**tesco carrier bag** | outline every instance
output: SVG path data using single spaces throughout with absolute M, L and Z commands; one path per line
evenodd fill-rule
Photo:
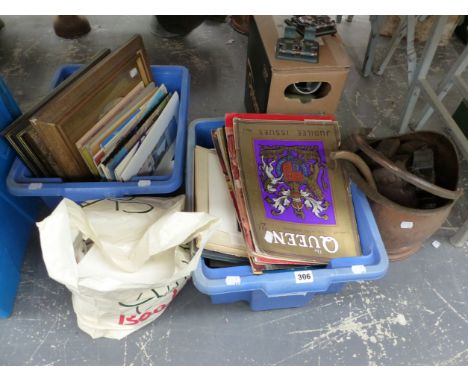
M 50 216 L 38 223 L 42 252 L 48 273 L 51 278 L 64 285 L 71 291 L 73 307 L 77 316 L 78 326 L 93 338 L 104 337 L 120 339 L 148 324 L 160 316 L 185 284 L 196 267 L 205 244 L 217 223 L 217 219 L 205 213 L 183 212 L 184 196 L 171 198 L 133 197 L 84 202 L 81 206 L 68 199 L 63 199 Z M 197 237 L 201 239 L 199 247 L 193 256 L 185 246 Z

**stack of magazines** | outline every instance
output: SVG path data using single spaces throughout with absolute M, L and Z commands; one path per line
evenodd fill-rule
M 34 176 L 51 178 L 56 177 L 74 181 L 93 181 L 99 179 L 107 181 L 126 181 L 136 175 L 148 175 L 153 174 L 171 140 L 175 140 L 179 100 L 177 92 L 169 93 L 164 84 L 155 85 L 141 37 L 137 35 L 112 53 L 107 48 L 96 55 L 91 62 L 83 66 L 63 81 L 47 97 L 4 130 L 3 134 Z M 167 136 L 166 131 L 174 132 Z
M 253 273 L 259 273 L 272 270 L 325 265 L 333 258 L 360 256 L 360 246 L 348 179 L 338 161 L 331 161 L 328 154 L 339 149 L 340 136 L 338 123 L 331 117 L 297 116 L 286 115 L 226 114 L 225 127 L 212 130 L 214 150 L 199 146 L 195 147 L 195 207 L 197 211 L 204 211 L 219 217 L 221 222 L 217 231 L 206 245 L 205 257 L 215 266 L 250 263 Z

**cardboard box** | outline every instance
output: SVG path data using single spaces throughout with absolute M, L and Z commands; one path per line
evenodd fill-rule
M 245 104 L 247 112 L 256 113 L 328 114 L 334 115 L 345 84 L 349 69 L 349 60 L 341 39 L 338 35 L 322 37 L 319 53 L 319 63 L 313 63 L 276 59 L 275 54 L 277 39 L 283 36 L 283 20 L 289 16 L 254 16 L 251 20 L 249 31 L 247 67 L 246 73 Z M 299 90 L 305 93 L 312 94 L 299 94 Z

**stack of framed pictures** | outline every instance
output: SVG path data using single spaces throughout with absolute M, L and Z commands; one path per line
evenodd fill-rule
M 179 104 L 179 94 L 168 92 L 164 84 L 155 85 L 141 37 L 137 35 L 112 53 L 107 49 L 100 52 L 87 64 L 74 73 L 53 90 L 47 97 L 5 129 L 2 133 L 31 172 L 33 176 L 50 178 L 57 177 L 72 181 L 116 180 L 125 181 L 140 173 L 151 173 L 161 158 L 158 148 L 161 137 L 168 126 L 176 121 Z

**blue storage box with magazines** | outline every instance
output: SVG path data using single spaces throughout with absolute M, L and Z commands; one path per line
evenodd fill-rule
M 353 281 L 375 280 L 384 276 L 388 268 L 388 257 L 367 199 L 356 185 L 352 184 L 352 198 L 360 239 L 362 255 L 357 257 L 347 257 L 333 259 L 327 266 L 266 272 L 261 275 L 253 275 L 250 266 L 236 266 L 221 268 L 210 268 L 203 257 L 193 275 L 193 281 L 196 288 L 201 292 L 208 295 L 214 304 L 221 304 L 247 300 L 252 310 L 265 310 L 297 307 L 305 305 L 318 293 L 336 293 L 346 284 Z M 192 122 L 188 129 L 186 189 L 189 205 L 193 206 L 193 175 L 194 147 L 197 145 L 212 148 L 211 130 L 224 126 L 224 119 L 201 119 Z
M 11 315 L 13 308 L 20 278 L 22 264 L 28 243 L 37 215 L 40 198 L 21 198 L 10 195 L 6 186 L 6 178 L 9 170 L 16 156 L 4 138 L 0 136 L 0 318 L 5 318 Z M 21 112 L 8 89 L 0 77 L 0 131 L 20 116 Z
M 150 66 L 156 85 L 164 84 L 170 92 L 178 91 L 180 100 L 176 131 L 168 131 L 164 134 L 175 135 L 174 152 L 172 163 L 163 174 L 150 176 L 135 176 L 126 182 L 110 181 L 80 182 L 69 182 L 59 178 L 34 178 L 22 161 L 18 159 L 14 162 L 7 179 L 8 188 L 11 193 L 18 196 L 40 196 L 51 209 L 56 206 L 63 197 L 79 202 L 88 200 L 137 195 L 169 194 L 178 191 L 183 183 L 185 164 L 187 122 L 190 86 L 190 78 L 188 70 L 181 66 Z M 52 87 L 56 86 L 81 66 L 76 64 L 62 66 L 56 73 L 52 82 Z

